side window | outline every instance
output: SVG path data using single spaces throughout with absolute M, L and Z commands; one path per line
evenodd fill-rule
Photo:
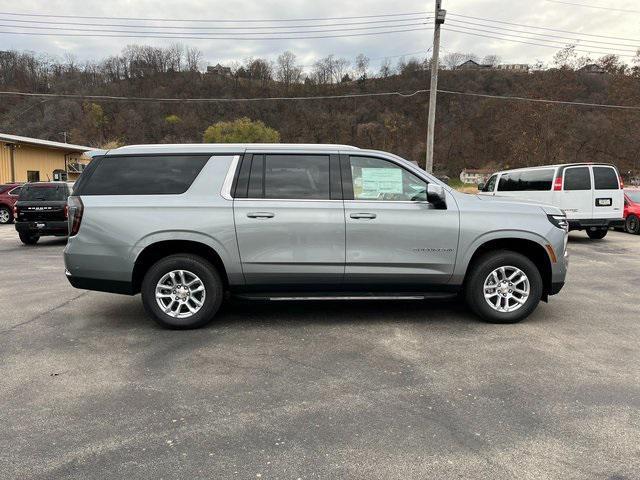
M 593 170 L 595 189 L 598 190 L 615 190 L 619 189 L 619 182 L 617 172 L 611 167 L 604 167 L 594 166 Z
M 102 157 L 92 173 L 81 185 L 77 193 L 83 195 L 138 195 L 181 194 L 186 192 L 209 159 L 208 155 L 156 155 L 152 156 L 108 156 Z
M 537 169 L 532 170 L 508 173 L 502 175 L 498 188 L 499 191 L 546 191 L 551 190 L 554 173 L 554 169 Z
M 264 155 L 264 198 L 275 199 L 330 199 L 330 159 L 328 155 Z M 250 191 L 253 178 L 254 170 L 253 167 L 250 182 Z
M 354 200 L 380 201 L 426 201 L 427 182 L 392 162 L 376 158 L 351 156 L 350 162 Z
M 491 176 L 482 189 L 483 192 L 493 192 L 495 188 L 495 186 L 498 176 L 497 174 L 493 174 L 495 175 Z
M 564 190 L 591 190 L 591 181 L 588 167 L 571 167 L 564 170 Z

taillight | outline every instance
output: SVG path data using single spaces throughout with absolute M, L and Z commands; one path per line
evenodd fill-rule
M 13 215 L 14 219 L 17 219 L 18 215 L 18 209 L 17 205 L 14 204 L 13 209 Z
M 69 235 L 72 236 L 76 235 L 79 231 L 83 215 L 84 206 L 82 201 L 80 197 L 70 196 L 67 203 L 67 211 L 69 226 Z
M 556 191 L 561 191 L 562 189 L 562 178 L 563 177 L 559 176 L 555 178 L 554 183 L 553 190 Z
M 620 189 L 623 189 L 624 188 L 624 184 L 623 180 L 621 176 L 619 176 L 619 179 Z
M 68 219 L 68 212 L 69 208 L 68 205 L 65 205 L 64 210 L 64 215 L 65 219 Z

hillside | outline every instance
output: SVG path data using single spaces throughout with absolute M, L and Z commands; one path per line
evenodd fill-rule
M 60 132 L 69 132 L 68 142 L 98 146 L 110 143 L 200 142 L 205 129 L 214 122 L 244 117 L 261 120 L 279 131 L 283 142 L 332 142 L 387 150 L 423 164 L 424 158 L 428 94 L 423 93 L 407 98 L 397 96 L 315 100 L 230 103 L 173 103 L 23 98 L 3 96 L 0 105 L 0 131 L 61 141 Z M 622 171 L 640 170 L 640 111 L 570 106 L 439 94 L 435 146 L 436 169 L 455 176 L 462 168 L 509 167 L 579 161 L 601 161 L 616 163 Z M 275 82 L 272 72 L 245 73 L 226 76 L 202 73 L 194 68 L 144 67 L 116 58 L 96 64 L 62 65 L 27 54 L 4 52 L 0 59 L 0 90 L 52 93 L 73 93 L 135 97 L 232 98 L 313 96 L 396 91 L 408 92 L 428 88 L 428 73 L 423 63 L 415 62 L 406 65 L 394 76 L 324 84 L 311 78 L 304 82 Z M 609 104 L 640 105 L 640 76 L 637 70 L 624 74 L 587 74 L 565 68 L 528 73 L 515 73 L 498 70 L 442 70 L 438 87 L 443 90 Z

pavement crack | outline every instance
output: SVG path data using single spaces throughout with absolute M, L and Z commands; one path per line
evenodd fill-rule
M 69 299 L 58 305 L 54 306 L 47 310 L 38 314 L 32 318 L 14 325 L 4 330 L 0 331 L 0 333 L 8 333 L 20 327 L 37 321 L 42 318 L 48 314 L 53 312 L 68 305 L 73 302 L 90 293 L 89 291 L 84 291 L 78 295 Z

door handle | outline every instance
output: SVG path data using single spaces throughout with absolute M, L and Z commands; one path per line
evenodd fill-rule
M 247 217 L 252 218 L 261 218 L 263 219 L 272 218 L 276 215 L 275 214 L 270 212 L 249 212 L 251 213 L 247 213 Z
M 352 213 L 351 212 L 350 217 L 354 219 L 374 219 L 376 218 L 376 214 L 372 213 Z

